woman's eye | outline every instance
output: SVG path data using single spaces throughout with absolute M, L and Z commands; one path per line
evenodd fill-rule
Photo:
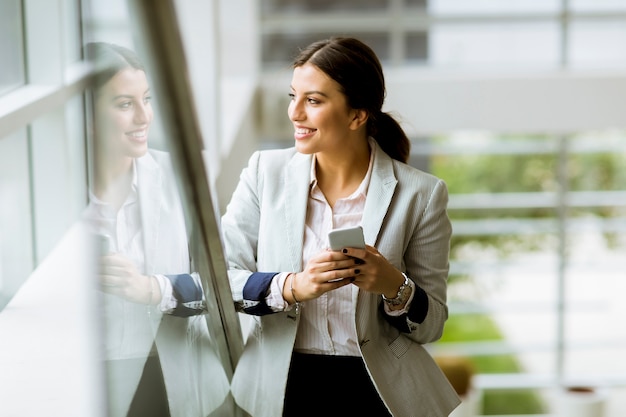
M 144 104 L 147 104 L 151 102 L 152 98 L 151 96 L 147 96 L 145 97 L 144 98 Z
M 117 105 L 117 107 L 124 109 L 130 108 L 132 104 L 129 100 L 128 102 L 122 102 Z
M 307 101 L 311 104 L 319 104 L 319 101 L 317 99 L 313 98 L 308 98 Z
M 295 98 L 295 94 L 291 93 L 289 93 L 288 95 L 290 99 L 290 100 L 294 100 Z

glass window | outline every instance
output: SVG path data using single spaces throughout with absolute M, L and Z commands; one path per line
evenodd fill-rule
M 572 11 L 577 12 L 615 12 L 626 11 L 626 4 L 621 0 L 571 0 L 569 1 Z
M 277 67 L 281 69 L 289 68 L 292 60 L 297 54 L 300 48 L 304 47 L 315 41 L 325 39 L 333 35 L 355 36 L 367 42 L 378 55 L 381 61 L 388 61 L 390 56 L 388 43 L 390 37 L 385 33 L 369 33 L 318 32 L 314 33 L 284 33 L 264 35 L 262 39 L 263 63 L 269 67 Z
M 553 13 L 560 10 L 561 0 L 519 0 L 502 2 L 498 0 L 481 0 L 469 2 L 462 0 L 432 0 L 428 2 L 429 12 L 435 15 L 443 15 L 447 14 L 466 17 L 480 15 L 504 15 L 502 14 L 523 15 L 529 13 Z
M 24 51 L 21 0 L 5 0 L 0 3 L 0 34 L 0 60 L 2 63 L 2 68 L 0 71 L 0 95 L 15 88 L 25 83 L 24 60 Z
M 339 2 L 334 0 L 302 0 L 295 2 L 291 0 L 271 0 L 271 1 L 262 1 L 261 5 L 263 13 L 291 13 L 295 14 L 308 13 L 331 12 L 342 12 L 360 10 L 376 11 L 377 10 L 386 9 L 388 1 L 374 0 L 344 0 Z
M 84 112 L 80 95 L 70 98 L 61 108 L 54 109 L 32 121 L 29 130 L 31 147 L 30 151 L 32 179 L 31 187 L 34 197 L 33 215 L 36 257 L 38 264 L 50 253 L 67 230 L 79 219 L 86 202 L 86 175 L 84 133 L 82 121 Z
M 450 193 L 449 211 L 454 231 L 451 247 L 451 268 L 449 284 L 450 317 L 443 339 L 435 344 L 438 354 L 451 355 L 463 351 L 470 357 L 476 372 L 485 375 L 508 373 L 542 378 L 547 373 L 574 380 L 615 377 L 624 373 L 625 367 L 600 359 L 617 353 L 626 335 L 619 323 L 623 311 L 620 294 L 605 289 L 624 287 L 620 273 L 626 266 L 624 257 L 626 222 L 626 194 L 623 189 L 626 161 L 624 131 L 586 132 L 566 138 L 546 135 L 502 135 L 483 132 L 460 132 L 415 142 L 414 152 L 428 151 L 430 155 L 428 169 L 447 181 Z M 495 389 L 495 382 L 483 394 L 482 414 L 535 414 L 547 412 L 551 406 L 543 390 L 532 388 L 525 390 Z M 563 303 L 564 309 L 554 308 Z
M 93 41 L 86 44 L 87 57 L 100 67 L 108 68 L 88 92 L 90 163 L 89 203 L 85 215 L 89 228 L 99 240 L 102 252 L 98 280 L 100 286 L 104 349 L 102 360 L 106 369 L 107 403 L 113 415 L 146 415 L 145 411 L 135 414 L 143 406 L 170 408 L 172 414 L 215 415 L 233 415 L 234 404 L 229 396 L 229 377 L 234 356 L 242 342 L 224 265 L 220 270 L 221 245 L 207 177 L 197 173 L 207 171 L 203 164 L 201 135 L 196 131 L 180 131 L 190 127 L 181 119 L 194 112 L 191 92 L 179 87 L 179 96 L 168 95 L 166 85 L 173 80 L 185 78 L 188 70 L 180 56 L 159 62 L 149 52 L 156 42 L 149 28 L 133 28 L 131 22 L 144 20 L 150 11 L 139 6 L 128 11 L 118 3 L 117 20 L 111 27 L 96 25 L 99 30 L 86 37 Z M 161 31 L 179 31 L 176 22 L 160 15 Z M 116 282 L 135 283 L 133 291 L 124 292 L 117 289 Z M 107 23 L 107 19 L 94 13 L 89 22 Z M 228 339 L 228 323 L 237 325 Z M 156 378 L 163 381 L 157 386 L 151 385 L 149 379 Z M 194 146 L 193 156 L 181 159 Z M 186 168 L 193 164 L 194 177 Z M 206 93 L 204 97 L 213 98 L 218 94 Z M 216 67 L 219 62 L 206 62 Z M 122 45 L 115 39 L 125 39 Z
M 65 59 L 65 63 L 69 65 L 82 59 L 81 42 L 82 38 L 81 21 L 81 0 L 63 0 L 63 9 L 65 10 L 66 14 L 64 37 L 65 42 L 64 49 L 66 54 Z
M 508 23 L 490 22 L 488 23 L 448 23 L 436 24 L 429 33 L 429 62 L 432 67 L 439 68 L 497 70 L 505 68 L 517 70 L 533 68 L 553 68 L 558 67 L 561 35 L 558 24 L 550 22 Z
M 4 202 L 0 207 L 0 311 L 4 307 L 17 291 L 33 269 L 33 240 L 31 219 L 30 214 L 32 209 L 30 189 L 29 152 L 26 130 L 22 129 L 8 136 L 0 138 L 0 201 Z
M 429 35 L 426 33 L 410 33 L 406 35 L 406 52 L 405 56 L 408 61 L 414 61 L 420 64 L 425 64 L 428 62 L 429 52 Z
M 572 68 L 593 69 L 622 68 L 626 67 L 626 48 L 623 47 L 626 43 L 626 19 L 610 21 L 572 21 L 568 54 L 569 64 Z

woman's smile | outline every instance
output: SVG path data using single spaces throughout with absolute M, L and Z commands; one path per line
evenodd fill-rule
M 314 135 L 317 131 L 317 129 L 314 129 L 302 127 L 296 127 L 295 130 L 294 136 L 295 140 L 301 140 L 306 139 Z

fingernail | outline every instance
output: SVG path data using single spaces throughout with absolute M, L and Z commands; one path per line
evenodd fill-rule
M 364 264 L 364 261 L 362 259 L 356 258 L 355 261 L 356 264 L 359 265 L 360 265 Z
M 355 277 L 351 277 L 350 280 L 350 282 L 354 282 L 355 281 Z
M 347 249 L 343 249 L 342 251 L 344 254 L 347 253 Z
M 360 270 L 359 269 L 355 269 L 355 274 L 359 275 L 358 274 L 360 273 Z

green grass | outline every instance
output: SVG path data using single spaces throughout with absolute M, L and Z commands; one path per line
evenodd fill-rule
M 540 394 L 537 390 L 529 389 L 495 389 L 484 391 L 482 399 L 482 415 L 532 414 L 545 414 L 547 409 L 541 398 Z M 451 315 L 446 324 L 444 334 L 438 344 L 479 341 L 492 341 L 503 340 L 502 334 L 493 320 L 490 316 L 481 314 L 466 314 L 462 315 Z M 468 358 L 477 373 L 513 373 L 524 372 L 515 355 L 494 355 L 492 356 L 476 356 Z

